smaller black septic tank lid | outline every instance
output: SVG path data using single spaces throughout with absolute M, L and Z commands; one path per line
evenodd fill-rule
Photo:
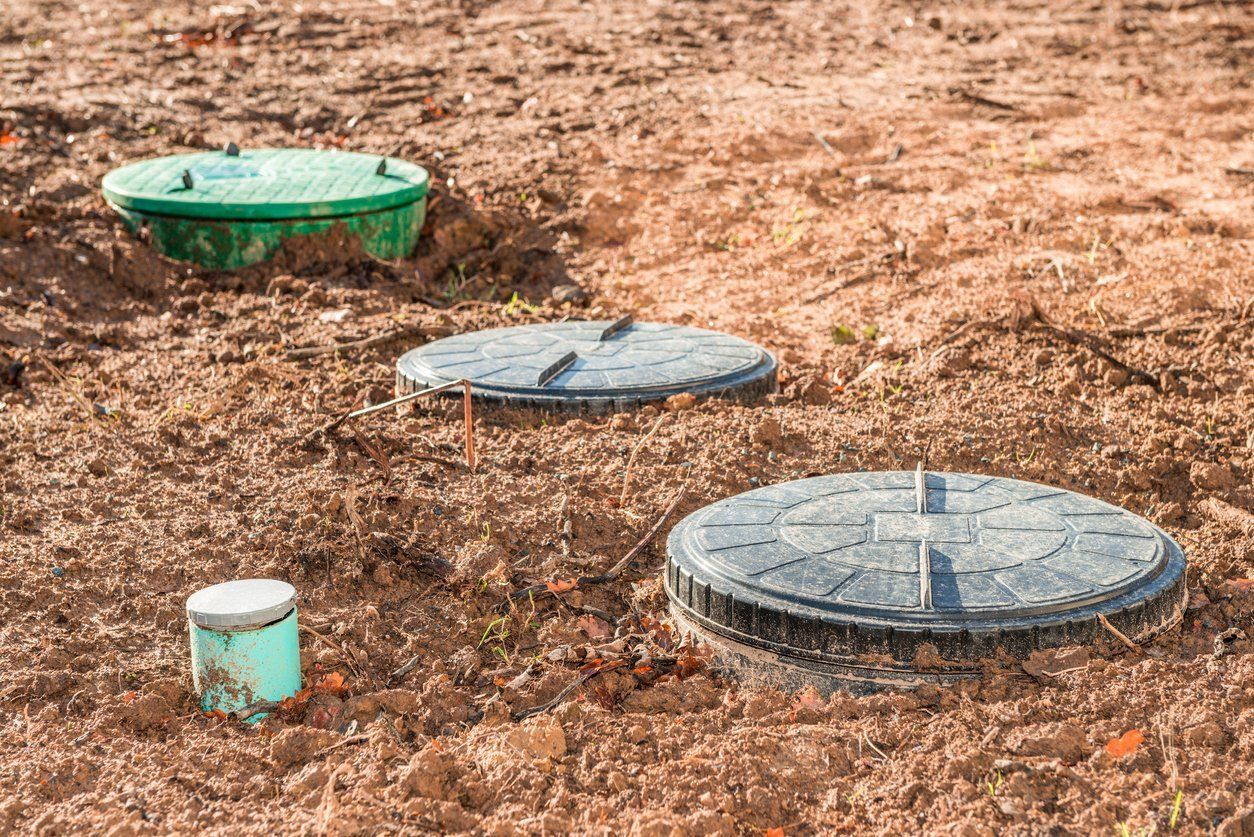
M 629 316 L 616 321 L 572 321 L 493 329 L 446 337 L 410 351 L 400 358 L 397 369 L 397 393 L 404 394 L 464 378 L 470 380 L 474 396 L 510 404 L 579 412 L 602 412 L 629 408 L 684 392 L 698 396 L 748 398 L 776 390 L 776 361 L 769 352 L 738 337 L 692 327 L 636 322 Z

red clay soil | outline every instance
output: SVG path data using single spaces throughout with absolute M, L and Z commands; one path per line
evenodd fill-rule
M 138 0 L 7 3 L 0 38 L 0 831 L 41 832 L 621 834 L 1254 833 L 1254 245 L 1254 10 L 1241 0 L 944 4 L 805 2 L 262 2 L 209 6 Z M 500 606 L 525 586 L 603 572 L 624 557 L 686 484 L 676 517 L 754 485 L 843 470 L 914 468 L 935 468 L 1054 482 L 1127 507 L 1168 529 L 1189 555 L 1189 611 L 1180 629 L 1133 652 L 1116 641 L 993 665 L 982 683 L 865 697 L 782 694 L 730 683 L 667 630 L 658 536 L 618 579 Z M 387 396 L 396 357 L 421 336 L 302 359 L 287 351 L 424 328 L 447 331 L 630 312 L 642 319 L 715 327 L 761 342 L 782 360 L 782 392 L 757 406 L 710 402 L 587 419 L 481 408 L 476 415 L 480 468 L 461 468 L 457 400 L 378 414 L 329 436 L 313 432 L 356 401 Z M 227 141 L 387 152 L 429 165 L 435 177 L 429 224 L 412 259 L 380 264 L 331 239 L 232 275 L 167 262 L 127 235 L 97 189 L 110 167 L 147 156 L 220 146 Z M 198 587 L 249 575 L 289 579 L 299 590 L 308 696 L 254 727 L 200 713 L 191 692 L 183 601 Z M 512 720 L 571 689 L 553 709 Z

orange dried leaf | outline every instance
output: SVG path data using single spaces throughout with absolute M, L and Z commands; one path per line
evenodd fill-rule
M 3 146 L 20 142 L 21 138 L 10 133 L 0 133 L 0 146 Z
M 124 703 L 129 704 L 134 702 L 138 697 L 138 691 L 129 691 L 122 694 L 121 699 Z
M 578 583 L 577 579 L 572 578 L 550 581 L 546 581 L 545 585 L 548 591 L 556 595 L 562 593 L 566 592 L 577 587 Z
M 795 709 L 805 708 L 819 711 L 826 708 L 826 704 L 815 689 L 808 689 L 798 694 L 794 706 Z
M 579 617 L 576 621 L 577 627 L 592 639 L 607 638 L 613 635 L 613 629 L 607 622 L 597 617 L 589 614 Z
M 338 672 L 329 672 L 322 677 L 312 688 L 312 692 L 316 694 L 327 695 L 338 697 L 344 696 L 348 691 L 343 675 Z
M 1138 729 L 1132 729 L 1120 736 L 1107 742 L 1106 751 L 1113 758 L 1120 758 L 1134 754 L 1145 739 L 1144 734 Z
M 1248 578 L 1236 578 L 1228 580 L 1228 584 L 1237 590 L 1243 592 L 1254 591 L 1254 579 Z
M 783 827 L 773 827 L 771 828 L 767 828 L 764 833 L 764 837 L 785 837 L 785 831 Z

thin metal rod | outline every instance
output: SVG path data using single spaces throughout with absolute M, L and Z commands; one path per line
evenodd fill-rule
M 463 388 L 464 428 L 464 441 L 466 460 L 469 469 L 473 471 L 476 465 L 473 431 L 473 419 L 471 393 L 471 382 L 463 378 L 455 381 L 399 396 L 386 402 L 368 407 L 349 413 L 344 420 L 348 420 L 358 418 L 415 400 L 420 397 L 445 391 L 459 387 Z
M 352 419 L 366 416 L 416 399 L 423 396 L 448 390 L 469 383 L 463 380 L 459 380 L 396 397 L 385 402 L 367 407 L 350 413 L 347 418 Z
M 468 380 L 464 379 L 460 382 L 464 385 L 463 394 L 463 400 L 465 431 L 465 451 L 468 467 L 471 471 L 475 470 L 476 462 L 473 433 L 473 421 L 471 391 L 471 386 Z

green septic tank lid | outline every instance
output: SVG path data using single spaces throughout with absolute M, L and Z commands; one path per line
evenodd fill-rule
M 424 168 L 398 159 L 360 153 L 306 149 L 272 149 L 240 150 L 232 144 L 222 151 L 174 155 L 141 161 L 112 171 L 103 180 L 103 196 L 117 206 L 142 213 L 210 220 L 280 220 L 333 217 L 380 211 L 411 204 L 423 198 L 428 192 L 429 174 Z

